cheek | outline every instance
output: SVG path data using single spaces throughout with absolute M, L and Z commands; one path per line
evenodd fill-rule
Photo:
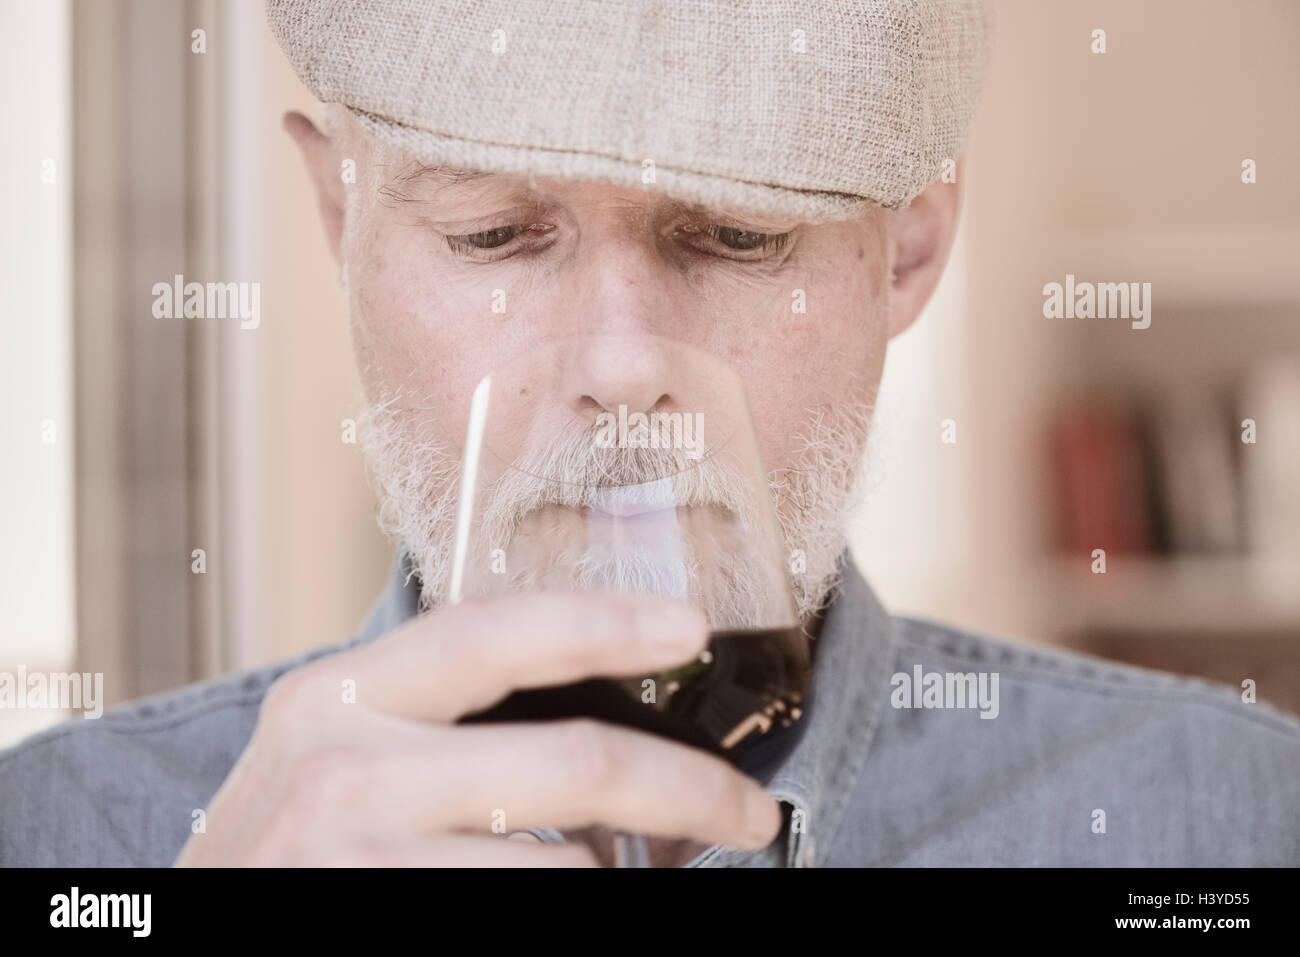
M 418 406 L 429 423 L 427 439 L 459 449 L 472 390 L 490 366 L 486 353 L 492 337 L 484 334 L 491 322 L 490 298 L 483 298 L 487 305 L 476 304 L 476 290 L 440 279 L 431 266 L 429 249 L 417 242 L 384 242 L 382 233 L 349 264 L 349 306 L 354 347 L 368 400 L 376 401 L 397 395 L 402 406 Z
M 839 273 L 826 270 L 809 271 L 804 278 L 804 313 L 790 307 L 797 299 L 781 304 L 785 315 L 769 319 L 770 334 L 732 358 L 747 386 L 766 464 L 770 470 L 792 462 L 802 445 L 797 437 L 808 432 L 815 411 L 850 401 L 874 401 L 881 373 L 887 335 L 887 293 L 881 276 L 855 262 Z

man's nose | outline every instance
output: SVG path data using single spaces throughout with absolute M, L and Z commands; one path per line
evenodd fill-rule
M 583 233 L 562 277 L 562 299 L 567 306 L 560 325 L 572 334 L 635 335 L 663 335 L 677 339 L 687 327 L 691 301 L 683 297 L 684 286 L 681 273 L 665 259 L 650 220 L 618 208 L 588 210 Z
M 593 419 L 605 412 L 617 415 L 622 407 L 627 414 L 666 410 L 676 400 L 671 343 L 656 336 L 646 335 L 609 335 L 578 339 L 566 372 L 565 388 L 575 412 Z

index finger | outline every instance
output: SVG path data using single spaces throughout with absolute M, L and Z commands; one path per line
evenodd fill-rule
M 552 592 L 513 595 L 451 606 L 412 621 L 373 642 L 336 657 L 322 667 L 334 677 L 354 678 L 358 702 L 386 713 L 418 720 L 449 723 L 464 715 L 488 708 L 514 690 L 565 684 L 587 678 L 636 675 L 681 664 L 703 651 L 709 637 L 703 613 L 688 604 L 661 596 L 611 592 L 560 593 Z

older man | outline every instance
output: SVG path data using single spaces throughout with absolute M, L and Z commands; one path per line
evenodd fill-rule
M 0 863 L 544 865 L 608 863 L 613 831 L 647 833 L 653 865 L 790 866 L 893 864 L 1294 864 L 1300 861 L 1300 724 L 1224 689 L 1093 660 L 1030 650 L 886 614 L 845 555 L 844 525 L 888 341 L 913 322 L 938 283 L 957 224 L 960 177 L 952 177 L 977 100 L 988 34 L 983 7 L 972 0 L 774 3 L 481 3 L 270 0 L 270 25 L 302 79 L 326 105 L 323 126 L 291 113 L 285 126 L 300 147 L 349 304 L 352 336 L 369 403 L 363 433 L 383 495 L 383 521 L 403 545 L 391 584 L 360 638 L 293 662 L 171 693 L 41 735 L 0 758 Z M 519 689 L 664 668 L 699 654 L 708 637 L 698 609 L 647 596 L 535 594 L 446 606 L 463 425 L 476 382 L 499 364 L 561 337 L 591 332 L 676 339 L 727 361 L 746 385 L 786 542 L 804 554 L 791 573 L 801 617 L 818 650 L 804 734 L 764 788 L 704 751 L 592 720 L 465 726 L 456 722 Z M 611 410 L 633 392 L 577 380 L 567 386 Z M 964 708 L 944 695 L 968 687 Z

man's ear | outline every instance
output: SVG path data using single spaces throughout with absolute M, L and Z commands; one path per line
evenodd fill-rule
M 319 211 L 329 247 L 337 263 L 341 263 L 341 243 L 345 209 L 344 188 L 334 145 L 305 115 L 291 110 L 284 115 L 283 126 L 299 147 L 307 170 L 312 179 L 316 191 Z
M 889 213 L 889 227 L 894 256 L 891 277 L 891 304 L 888 334 L 892 338 L 906 329 L 917 317 L 935 289 L 945 266 L 956 232 L 961 200 L 961 162 L 957 166 L 957 181 L 952 183 L 936 181 L 912 201 L 908 207 Z

